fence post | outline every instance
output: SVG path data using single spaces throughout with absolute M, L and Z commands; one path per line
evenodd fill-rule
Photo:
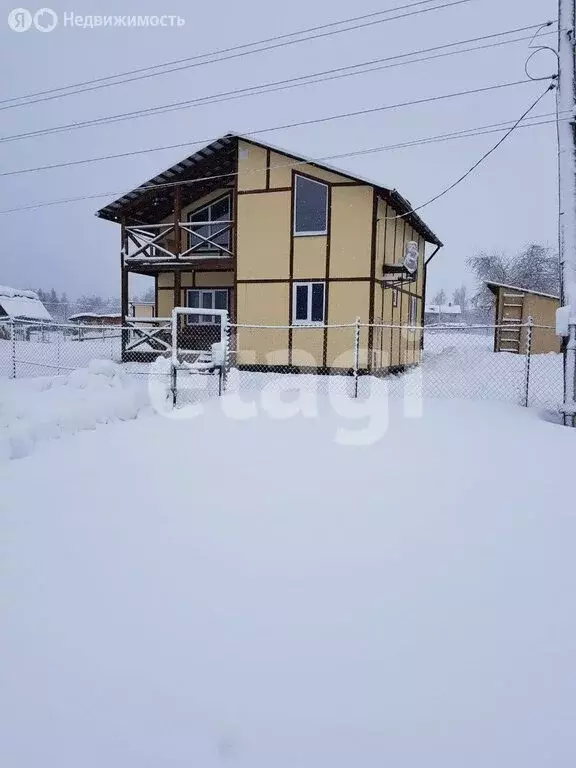
M 16 378 L 16 343 L 15 324 L 14 317 L 10 317 L 10 329 L 11 351 L 11 378 Z
M 60 375 L 61 371 L 60 369 L 61 365 L 61 330 L 58 328 L 56 328 L 57 342 L 57 375 Z
M 224 352 L 220 376 L 221 381 L 219 391 L 220 396 L 224 390 L 225 391 L 227 387 L 228 375 L 230 368 L 231 328 L 229 317 L 223 318 L 224 326 Z
M 528 407 L 529 405 L 530 370 L 531 366 L 532 336 L 533 319 L 530 315 L 527 319 L 526 330 L 525 357 L 526 355 L 525 364 L 524 398 L 524 406 Z
M 354 350 L 353 365 L 354 387 L 354 398 L 358 397 L 359 354 L 360 334 L 360 319 L 358 316 L 355 321 L 354 334 Z

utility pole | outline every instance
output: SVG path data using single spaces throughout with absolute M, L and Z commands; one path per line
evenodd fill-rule
M 558 108 L 561 118 L 558 125 L 559 137 L 560 250 L 562 323 L 563 333 L 567 338 L 564 348 L 564 402 L 563 409 L 565 425 L 576 426 L 576 110 L 576 79 L 575 56 L 576 26 L 576 0 L 559 0 L 558 14 L 559 34 L 559 46 Z M 571 120 L 561 119 L 570 114 Z

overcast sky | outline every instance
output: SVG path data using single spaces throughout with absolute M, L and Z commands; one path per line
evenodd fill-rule
M 222 0 L 218 4 L 149 0 L 79 0 L 75 3 L 50 3 L 57 14 L 178 14 L 187 21 L 182 27 L 81 29 L 59 26 L 50 33 L 12 31 L 4 19 L 0 28 L 1 95 L 4 99 L 236 45 L 403 4 L 409 0 L 355 0 L 292 0 L 288 3 Z M 523 79 L 528 41 L 315 85 L 50 136 L 0 143 L 0 171 L 6 171 L 181 142 L 210 139 L 231 131 L 238 132 Z M 464 4 L 339 35 L 141 81 L 1 112 L 1 137 L 287 78 L 556 19 L 557 0 L 473 0 Z M 63 198 L 111 192 L 101 198 L 3 215 L 0 284 L 57 289 L 75 297 L 83 293 L 119 294 L 119 226 L 94 218 L 96 209 L 189 154 L 184 150 L 168 150 L 63 169 L 0 178 L 1 209 Z M 445 244 L 430 275 L 430 291 L 455 289 L 462 281 L 473 287 L 465 260 L 478 249 L 515 251 L 531 240 L 555 247 L 557 226 L 555 127 L 550 125 L 521 129 L 461 186 L 420 213 Z M 518 118 L 547 85 L 543 81 L 497 91 L 260 135 L 261 139 L 313 157 L 349 152 Z M 338 160 L 338 166 L 396 188 L 415 205 L 428 200 L 460 176 L 500 137 L 495 134 Z M 555 71 L 555 58 L 547 53 L 532 64 L 535 75 Z M 553 94 L 547 95 L 534 114 L 550 113 L 554 107 Z

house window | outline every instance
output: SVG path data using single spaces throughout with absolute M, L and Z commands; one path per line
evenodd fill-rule
M 296 174 L 295 178 L 294 201 L 294 234 L 299 236 L 327 234 L 328 192 L 328 186 Z
M 392 293 L 392 299 L 393 307 L 397 307 L 398 305 L 398 292 L 395 288 Z
M 312 282 L 308 283 L 295 283 L 293 294 L 293 322 L 296 324 L 305 324 L 324 323 L 325 309 L 325 284 L 322 282 Z
M 187 306 L 191 308 L 214 309 L 228 309 L 228 289 L 189 289 L 187 292 Z M 220 315 L 193 314 L 191 315 L 186 315 L 186 321 L 188 325 L 220 325 Z
M 188 239 L 188 248 L 198 252 L 209 251 L 218 251 L 222 249 L 230 250 L 230 227 L 228 223 L 231 219 L 231 197 L 228 195 L 200 209 L 188 214 L 188 224 L 194 225 L 193 232 L 189 232 Z
M 409 317 L 408 322 L 409 326 L 417 326 L 417 297 L 413 296 L 410 296 L 409 309 Z

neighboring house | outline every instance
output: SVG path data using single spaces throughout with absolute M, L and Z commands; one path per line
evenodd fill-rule
M 462 315 L 462 310 L 460 306 L 450 304 L 442 305 L 433 304 L 425 306 L 425 324 L 438 324 L 458 322 Z
M 401 326 L 422 324 L 426 263 L 443 244 L 398 192 L 333 167 L 230 133 L 190 156 L 100 210 L 96 215 L 121 225 L 122 315 L 129 316 L 129 273 L 154 276 L 156 287 L 155 316 L 167 318 L 175 305 L 229 310 L 232 323 L 275 326 L 265 331 L 238 328 L 236 336 L 237 364 L 247 367 L 315 367 L 328 370 L 351 368 L 353 332 L 319 326 L 360 321 Z M 364 370 L 380 370 L 414 364 L 420 361 L 421 331 L 362 328 L 359 366 Z M 196 335 L 187 324 L 189 343 L 205 350 L 219 337 L 218 317 L 197 318 Z M 128 334 L 123 335 L 123 359 L 142 359 L 144 353 L 127 350 Z M 433 254 L 425 254 L 426 244 L 436 246 Z
M 5 286 L 0 286 L 0 320 L 5 319 L 40 321 L 52 322 L 52 317 L 40 300 L 37 294 L 33 291 L 16 289 Z
M 156 305 L 152 302 L 137 302 L 129 302 L 129 316 L 137 318 L 153 318 L 156 313 Z
M 532 330 L 531 351 L 535 354 L 561 351 L 561 341 L 555 334 L 556 311 L 560 306 L 560 300 L 558 296 L 516 286 L 495 282 L 485 282 L 495 298 L 495 319 L 494 352 L 526 353 L 526 328 L 522 326 L 528 322 L 530 316 L 535 326 Z
M 69 321 L 79 325 L 109 326 L 113 325 L 118 326 L 122 324 L 122 313 L 103 313 L 81 312 L 70 316 L 68 319 Z

